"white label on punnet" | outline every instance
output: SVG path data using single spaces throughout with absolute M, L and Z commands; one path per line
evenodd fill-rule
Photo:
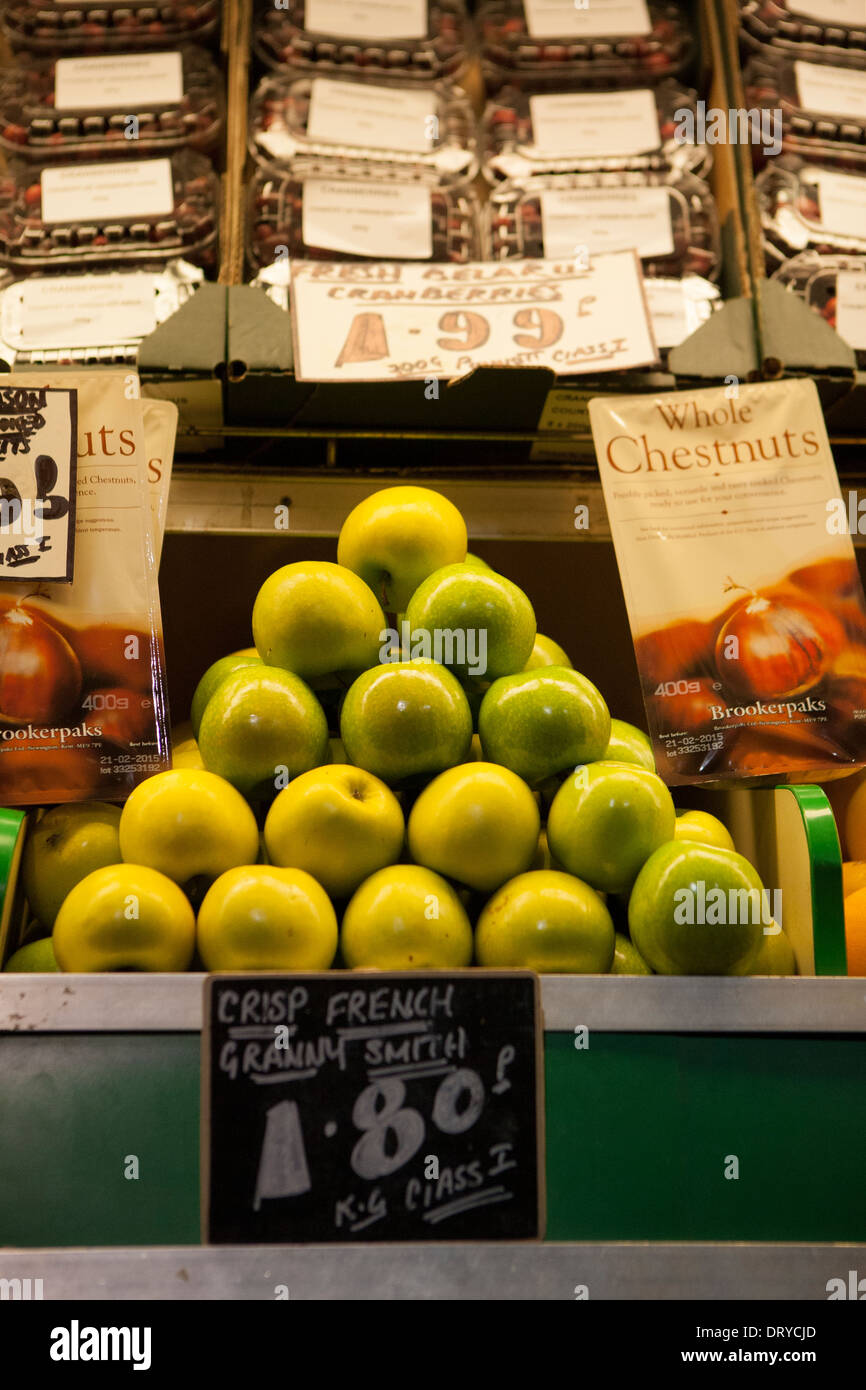
M 24 280 L 2 296 L 2 340 L 17 350 L 99 347 L 138 340 L 151 332 L 156 325 L 155 297 L 152 277 L 145 272 L 108 274 L 92 277 L 80 275 Z
M 116 110 L 134 112 L 149 106 L 159 107 L 179 103 L 183 97 L 182 57 L 179 52 L 113 55 L 104 57 L 81 57 L 58 59 L 55 68 L 55 110 Z
M 374 40 L 417 40 L 427 35 L 427 0 L 307 0 L 304 27 L 309 32 L 337 36 L 347 39 Z
M 863 179 L 817 168 L 813 176 L 818 187 L 821 224 L 831 232 L 860 239 L 866 239 L 866 190 Z
M 45 223 L 100 221 L 111 218 L 163 216 L 173 212 L 174 202 L 170 160 L 164 159 L 87 164 L 43 170 L 41 177 L 42 218 Z
M 593 92 L 529 96 L 534 148 L 545 154 L 580 158 L 632 156 L 659 148 L 657 108 L 653 94 L 648 88 L 633 91 Z
M 798 60 L 794 65 L 800 105 L 806 110 L 821 114 L 848 116 L 862 120 L 866 119 L 866 72 L 858 70 L 811 63 Z M 864 7 L 864 27 L 866 27 L 866 7 Z
M 864 0 L 799 0 L 790 7 L 799 15 L 830 24 L 856 26 L 866 26 L 866 15 L 864 15 Z
M 387 259 L 429 259 L 432 254 L 432 223 L 429 190 L 426 186 L 308 179 L 304 182 L 303 203 L 303 239 L 307 246 L 356 255 Z
M 641 258 L 673 254 L 674 246 L 668 191 L 664 188 L 636 188 L 632 189 L 587 189 L 547 190 L 540 195 L 544 253 L 546 259 L 569 258 L 575 256 L 575 247 L 586 245 L 590 256 L 598 253 L 634 249 Z
M 528 32 L 531 37 L 541 39 L 558 37 L 579 39 L 584 38 L 645 35 L 651 31 L 651 21 L 645 0 L 589 0 L 579 8 L 573 0 L 523 0 Z
M 307 130 L 309 140 L 344 145 L 418 153 L 427 152 L 433 145 L 430 133 L 435 112 L 435 98 L 427 92 L 409 91 L 382 86 L 315 78 L 312 83 Z
M 862 271 L 841 271 L 837 274 L 836 297 L 836 329 L 839 335 L 852 347 L 858 350 L 866 350 L 866 270 Z

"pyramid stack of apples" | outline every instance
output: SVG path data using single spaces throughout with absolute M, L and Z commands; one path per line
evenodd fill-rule
M 684 891 L 761 894 L 762 884 L 719 820 L 702 812 L 676 812 L 669 790 L 655 772 L 650 741 L 641 730 L 611 717 L 603 697 L 554 641 L 537 633 L 531 601 L 516 585 L 467 551 L 467 528 L 457 508 L 434 490 L 405 486 L 375 492 L 349 514 L 339 536 L 338 563 L 301 561 L 280 568 L 262 584 L 251 613 L 255 647 L 223 657 L 204 673 L 193 697 L 191 736 L 175 745 L 173 768 L 136 787 L 122 810 L 93 803 L 57 808 L 42 819 L 26 850 L 25 882 L 33 912 L 53 938 L 23 947 L 11 968 L 93 970 L 310 970 L 330 968 L 427 969 L 476 965 L 582 973 L 793 973 L 792 950 L 775 923 L 679 921 Z

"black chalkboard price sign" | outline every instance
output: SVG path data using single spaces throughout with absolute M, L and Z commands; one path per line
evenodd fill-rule
M 542 1046 L 538 978 L 529 972 L 472 970 L 462 972 L 211 976 L 206 982 L 203 1046 L 202 1163 L 203 1237 L 211 1243 L 510 1240 L 539 1238 L 543 1231 Z

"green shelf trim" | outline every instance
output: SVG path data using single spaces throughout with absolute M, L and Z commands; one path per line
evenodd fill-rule
M 817 785 L 793 785 L 783 790 L 794 796 L 798 804 L 808 844 L 812 870 L 811 881 L 815 975 L 820 976 L 847 975 L 841 848 L 834 813 L 825 792 Z

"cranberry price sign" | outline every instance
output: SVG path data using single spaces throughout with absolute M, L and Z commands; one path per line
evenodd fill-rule
M 0 386 L 0 581 L 71 581 L 73 576 L 75 480 L 76 476 L 77 394 L 74 390 Z
M 203 1042 L 202 1173 L 204 1239 L 218 1243 L 502 1239 L 537 1238 L 542 1228 L 543 1182 L 540 1062 L 542 1051 L 537 977 L 528 972 L 469 970 L 462 972 L 238 976 L 220 975 L 207 980 Z
M 591 374 L 654 364 L 659 359 L 647 312 L 639 259 L 631 249 L 589 257 L 577 246 L 574 259 L 559 261 L 538 259 L 472 263 L 463 265 L 345 262 L 294 262 L 292 266 L 292 314 L 296 378 L 309 381 L 360 381 L 452 379 L 464 376 L 479 366 L 543 366 L 560 375 Z

